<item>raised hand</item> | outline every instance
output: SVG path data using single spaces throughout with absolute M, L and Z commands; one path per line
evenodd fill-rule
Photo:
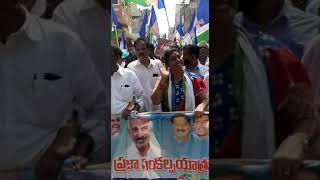
M 159 67 L 159 68 L 161 75 L 162 79 L 167 80 L 169 76 L 170 72 L 170 70 L 169 66 L 167 70 L 164 64 L 160 64 Z

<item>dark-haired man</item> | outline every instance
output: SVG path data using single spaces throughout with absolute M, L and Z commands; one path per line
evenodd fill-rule
M 144 92 L 137 77 L 135 73 L 129 69 L 121 67 L 118 62 L 122 55 L 122 51 L 118 47 L 112 46 L 112 64 L 111 69 L 112 67 L 111 86 L 111 114 L 121 114 L 124 119 L 128 119 L 130 112 L 134 109 L 143 109 L 144 105 L 143 100 L 143 94 Z
M 185 70 L 191 75 L 192 74 L 194 74 L 199 77 L 203 80 L 209 73 L 209 69 L 208 67 L 201 64 L 198 59 L 199 57 L 200 50 L 198 46 L 194 45 L 188 45 L 184 47 L 183 48 L 183 58 L 184 64 L 186 68 Z
M 159 65 L 161 64 L 161 61 L 156 59 L 151 59 L 149 56 L 150 52 L 148 44 L 146 40 L 144 39 L 139 38 L 134 42 L 134 46 L 136 54 L 138 58 L 138 60 L 136 60 L 130 63 L 127 67 L 129 69 L 136 73 L 136 74 L 138 78 L 139 79 L 144 91 L 144 101 L 145 107 L 143 110 L 147 112 L 161 112 L 161 106 L 159 105 L 155 105 L 152 103 L 151 96 L 152 93 L 156 82 L 160 75 Z

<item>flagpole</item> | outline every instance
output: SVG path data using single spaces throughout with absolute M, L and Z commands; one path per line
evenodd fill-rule
M 118 39 L 118 35 L 117 30 L 119 29 L 115 29 L 116 37 L 116 42 L 118 47 L 120 47 L 119 44 Z
M 169 18 L 168 18 L 167 10 L 166 9 L 165 3 L 164 0 L 162 0 L 162 3 L 165 10 L 166 18 L 167 19 L 168 27 L 170 29 L 170 23 L 169 23 Z M 159 6 L 159 2 L 158 2 L 158 6 Z M 158 0 L 159 1 L 159 0 Z M 158 8 L 159 8 L 159 7 Z
M 166 9 L 166 7 L 164 8 L 165 10 L 166 16 L 168 24 L 168 27 L 170 30 L 170 26 L 168 16 Z

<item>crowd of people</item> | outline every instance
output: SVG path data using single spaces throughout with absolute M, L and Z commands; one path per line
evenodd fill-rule
M 214 50 L 213 76 L 210 81 L 210 111 L 214 114 L 213 123 L 210 123 L 210 158 L 272 159 L 271 168 L 273 179 L 319 179 L 319 172 L 303 167 L 303 159 L 318 159 L 320 150 L 317 146 L 319 137 L 319 70 L 319 28 L 320 22 L 319 13 L 310 13 L 307 7 L 314 6 L 319 11 L 319 1 L 263 0 L 231 0 L 229 1 L 213 1 L 213 6 L 214 31 L 213 36 Z M 214 179 L 247 179 L 245 174 L 235 172 L 228 175 L 216 173 Z
M 194 111 L 196 117 L 201 117 L 204 111 L 208 109 L 208 90 L 209 68 L 203 64 L 208 64 L 209 59 L 208 54 L 209 45 L 205 42 L 199 45 L 187 45 L 183 47 L 172 47 L 168 49 L 160 60 L 155 58 L 154 51 L 154 46 L 141 37 L 134 41 L 134 53 L 138 59 L 131 59 L 129 65 L 121 59 L 123 54 L 120 48 L 116 46 L 112 46 L 112 60 L 111 95 L 111 114 L 120 114 L 123 118 L 128 119 L 128 117 L 133 110 L 140 112 L 162 112 L 185 111 Z M 200 57 L 205 60 L 200 63 Z M 129 56 L 134 58 L 134 55 Z

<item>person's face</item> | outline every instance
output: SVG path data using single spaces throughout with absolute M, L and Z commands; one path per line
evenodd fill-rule
M 173 126 L 176 138 L 179 140 L 180 139 L 184 139 L 188 136 L 189 132 L 190 129 L 188 120 L 184 117 L 176 117 L 178 118 L 174 118 L 173 122 Z
M 207 137 L 209 134 L 209 117 L 206 115 L 204 115 L 200 118 L 196 118 L 194 123 L 193 126 L 195 133 L 200 137 Z
M 129 121 L 128 133 L 136 147 L 139 149 L 146 147 L 149 145 L 151 137 L 150 132 L 151 130 L 150 123 L 149 119 L 135 119 Z
M 169 57 L 169 61 L 168 64 L 170 68 L 170 71 L 177 71 L 182 69 L 183 68 L 183 64 L 182 60 L 181 55 L 179 52 L 175 51 L 173 51 Z
M 183 59 L 184 65 L 188 68 L 190 68 L 191 63 L 195 61 L 196 57 L 195 56 L 190 54 L 188 49 L 184 49 L 183 52 Z
M 145 43 L 140 42 L 136 44 L 135 49 L 136 54 L 139 59 L 144 59 L 149 57 L 149 49 L 147 48 Z
M 202 58 L 206 58 L 209 54 L 209 46 L 208 48 L 207 44 L 201 44 L 199 45 L 200 53 L 200 57 Z
M 112 64 L 113 68 L 115 65 L 116 67 L 119 61 L 120 57 L 114 53 L 112 53 Z
M 128 43 L 128 47 L 127 45 L 128 51 L 130 54 L 134 54 L 135 52 L 135 51 L 134 47 L 132 43 Z
M 117 134 L 115 133 L 119 133 L 120 129 L 120 124 L 116 116 L 114 115 L 112 115 L 111 120 L 111 127 L 112 127 L 111 131 L 112 135 Z

